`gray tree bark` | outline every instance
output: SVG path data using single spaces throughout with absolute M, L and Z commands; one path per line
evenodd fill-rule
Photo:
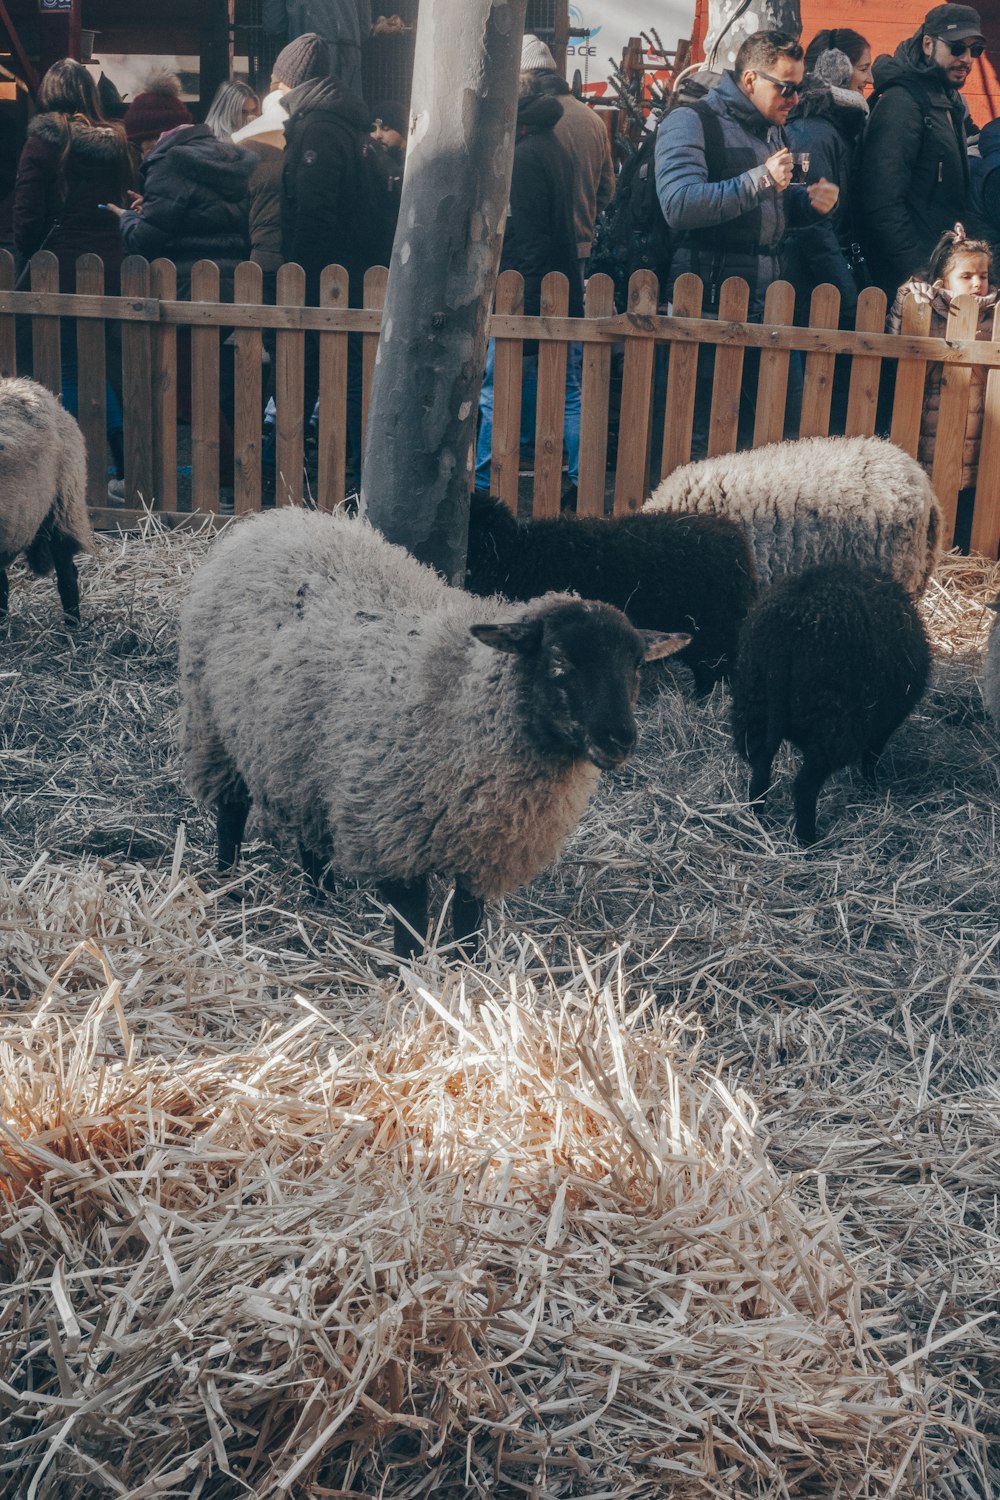
M 367 423 L 361 501 L 371 520 L 390 540 L 401 544 L 452 582 L 464 580 L 467 544 L 468 500 L 479 397 L 485 364 L 488 314 L 497 276 L 504 216 L 509 196 L 516 122 L 517 82 L 527 0 L 422 0 L 418 24 L 408 155 Z
M 709 20 L 704 45 L 706 65 L 714 71 L 721 71 L 732 68 L 739 48 L 749 35 L 761 30 L 778 30 L 799 37 L 802 27 L 799 0 L 749 0 L 748 5 L 742 0 L 709 0 Z

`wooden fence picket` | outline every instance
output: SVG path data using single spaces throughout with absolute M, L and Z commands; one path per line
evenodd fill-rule
M 708 440 L 708 455 L 713 456 L 733 451 L 737 444 L 745 350 L 740 343 L 719 346 L 715 355 L 711 410 Z M 746 322 L 750 292 L 746 282 L 731 276 L 723 283 L 720 293 L 718 320 L 720 324 Z
M 993 368 L 987 375 L 984 401 L 983 430 L 979 461 L 971 538 L 971 549 L 993 558 L 997 556 L 1000 537 L 1000 368 Z M 992 331 L 993 340 L 1000 342 L 1000 305 L 994 312 Z
M 235 348 L 233 437 L 234 445 L 234 511 L 237 515 L 260 510 L 262 497 L 263 338 L 260 328 L 244 327 L 236 329 L 233 336 Z M 247 261 L 236 268 L 234 283 L 234 300 L 235 304 L 260 305 L 263 298 L 263 274 L 259 265 Z
M 829 432 L 835 361 L 835 354 L 811 352 L 806 355 L 799 437 L 826 436 Z M 809 327 L 836 330 L 838 326 L 841 300 L 839 290 L 830 284 L 822 284 L 814 288 L 811 299 Z
M 758 447 L 781 441 L 784 433 L 790 353 L 787 349 L 763 349 L 760 357 L 753 446 Z M 778 280 L 769 286 L 765 296 L 764 325 L 791 325 L 794 320 L 795 293 L 791 283 Z
M 345 499 L 347 416 L 348 353 L 348 334 L 341 332 L 324 332 L 319 335 L 319 416 L 317 436 L 317 505 L 320 510 L 331 510 Z M 349 301 L 349 279 L 344 267 L 330 266 L 321 271 L 319 304 L 326 308 L 347 309 Z
M 177 361 L 178 339 L 176 326 L 161 321 L 152 328 L 152 425 L 154 480 L 154 507 L 173 512 L 177 507 L 178 476 L 177 409 L 178 387 Z M 152 295 L 160 301 L 176 300 L 177 276 L 175 263 L 159 257 L 150 266 Z
M 921 357 L 903 357 L 897 364 L 891 426 L 891 441 L 915 457 L 918 450 L 920 426 L 927 360 Z M 930 327 L 931 311 L 930 305 L 909 296 L 903 307 L 900 337 L 927 336 Z
M 519 489 L 523 346 L 522 340 L 497 338 L 494 345 L 494 368 L 490 492 L 500 498 L 516 516 Z M 523 277 L 517 271 L 507 270 L 498 277 L 495 296 L 496 315 L 519 315 L 523 313 L 524 291 Z
M 16 340 L 16 320 L 13 314 L 0 314 L 0 379 L 17 375 Z M 0 250 L 0 293 L 12 291 L 16 280 L 14 259 L 8 250 Z
M 942 540 L 945 547 L 951 547 L 955 528 L 958 493 L 962 487 L 963 465 L 972 371 L 966 366 L 942 366 L 937 430 L 935 435 L 932 484 L 942 509 Z M 974 297 L 959 296 L 951 305 L 947 325 L 947 339 L 953 342 L 975 339 L 979 314 L 978 305 Z
M 583 352 L 578 493 L 576 510 L 578 515 L 603 516 L 605 504 L 612 349 L 607 343 L 584 344 Z M 588 279 L 585 290 L 585 316 L 593 319 L 613 316 L 614 311 L 614 284 L 612 278 L 603 274 L 595 274 Z
M 60 317 L 38 314 L 31 319 L 32 369 L 34 378 L 58 395 L 62 392 L 60 329 Z M 59 293 L 59 263 L 53 252 L 41 250 L 30 258 L 30 283 L 32 293 Z
M 278 329 L 276 339 L 275 374 L 276 438 L 275 504 L 302 504 L 303 497 L 305 424 L 311 419 L 311 413 L 305 413 L 305 334 L 292 326 Z M 304 268 L 290 261 L 279 268 L 276 286 L 276 304 L 281 307 L 300 309 L 305 304 L 306 282 Z
M 104 319 L 80 319 L 76 323 L 77 366 L 80 376 L 78 380 L 78 420 L 85 439 L 87 450 L 87 493 L 89 505 L 103 507 L 108 501 L 107 382 L 106 337 Z M 81 295 L 104 295 L 104 267 L 99 255 L 87 254 L 78 259 L 76 265 L 76 292 Z
M 845 436 L 873 436 L 876 426 L 882 361 L 880 357 L 859 353 L 853 356 L 851 364 L 848 403 L 845 426 Z M 882 288 L 870 287 L 861 291 L 858 300 L 854 331 L 859 335 L 884 332 L 887 300 Z
M 220 329 L 218 324 L 193 325 L 191 335 L 191 368 L 192 504 L 194 509 L 217 514 L 219 510 L 220 458 Z M 191 301 L 220 302 L 220 270 L 214 262 L 201 260 L 193 266 L 191 276 Z
M 123 372 L 124 447 L 126 506 L 152 505 L 154 497 L 152 398 L 152 365 L 151 328 L 148 322 L 123 322 L 121 337 Z M 121 270 L 121 294 L 123 299 L 145 299 L 151 296 L 151 276 L 149 263 L 141 256 L 128 256 L 123 260 Z M 217 300 L 217 273 L 215 287 L 206 287 L 207 300 Z M 217 372 L 217 354 L 212 368 Z
M 562 485 L 562 470 L 568 353 L 568 344 L 560 340 L 539 342 L 537 360 L 537 373 L 533 512 L 537 517 L 559 516 Z M 542 279 L 540 313 L 542 318 L 565 318 L 568 313 L 569 282 L 562 272 L 550 272 Z
M 623 371 L 614 506 L 615 515 L 639 510 L 648 496 L 648 470 L 656 345 L 650 337 L 626 337 Z M 627 316 L 631 329 L 650 329 L 658 309 L 659 288 L 656 276 L 650 271 L 637 271 L 630 277 Z
M 676 468 L 689 462 L 691 454 L 693 422 L 696 396 L 699 347 L 696 343 L 678 343 L 670 346 L 660 478 L 665 477 Z M 673 316 L 681 318 L 700 318 L 702 309 L 703 285 L 700 278 L 689 272 L 677 277 L 673 290 Z

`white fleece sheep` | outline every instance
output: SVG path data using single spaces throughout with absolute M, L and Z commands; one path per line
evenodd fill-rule
M 762 588 L 813 566 L 833 562 L 850 562 L 889 573 L 915 598 L 923 593 L 936 564 L 940 544 L 941 514 L 928 477 L 913 458 L 889 442 L 875 438 L 815 437 L 702 460 L 675 470 L 657 488 L 643 509 L 679 513 L 717 514 L 744 526 Z
M 640 662 L 684 648 L 691 636 L 639 632 L 613 607 L 559 594 L 518 606 L 456 590 L 363 521 L 290 509 L 240 523 L 218 542 L 196 575 L 180 618 L 181 746 L 187 778 L 196 798 L 217 808 L 220 868 L 234 863 L 252 801 L 269 829 L 294 836 L 306 869 L 380 882 L 385 898 L 423 939 L 429 872 L 455 878 L 454 927 L 462 941 L 481 924 L 482 899 L 510 892 L 550 862 L 578 821 L 599 779 L 599 768 L 619 764 L 635 745 L 634 703 Z M 396 952 L 418 947 L 396 923 Z
M 986 709 L 995 722 L 1000 726 L 1000 593 L 991 608 L 999 614 L 994 624 L 987 645 L 983 666 L 982 689 Z
M 79 595 L 75 553 L 93 550 L 93 538 L 86 507 L 86 447 L 78 424 L 47 388 L 28 378 L 0 378 L 0 620 L 7 614 L 9 591 L 6 568 L 22 552 L 33 572 L 43 574 L 55 568 L 57 585 L 67 623 L 79 623 Z

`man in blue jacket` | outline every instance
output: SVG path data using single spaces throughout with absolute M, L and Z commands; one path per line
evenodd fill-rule
M 801 91 L 804 74 L 803 49 L 793 38 L 779 31 L 749 35 L 737 54 L 734 68 L 695 105 L 674 107 L 659 126 L 655 151 L 656 192 L 674 241 L 669 287 L 682 272 L 694 272 L 705 282 L 705 315 L 717 313 L 720 287 L 727 277 L 743 277 L 750 287 L 749 318 L 761 321 L 767 287 L 781 275 L 781 246 L 790 225 L 810 223 L 836 206 L 839 189 L 824 180 L 807 186 L 792 186 L 792 160 L 782 129 Z M 706 443 L 713 360 L 706 349 L 700 357 L 692 454 L 703 457 Z M 746 358 L 744 373 L 746 420 L 752 419 L 757 361 Z

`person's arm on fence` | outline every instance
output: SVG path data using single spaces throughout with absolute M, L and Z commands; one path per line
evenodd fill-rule
M 40 248 L 55 218 L 57 159 L 56 148 L 34 135 L 30 135 L 20 157 L 15 188 L 13 211 L 13 236 L 15 249 L 20 260 L 25 261 Z
M 714 182 L 709 182 L 703 126 L 696 109 L 682 105 L 672 110 L 659 127 L 655 150 L 655 175 L 657 195 L 666 220 L 672 230 L 696 230 L 728 222 L 754 209 L 764 195 L 774 191 L 774 184 L 766 163 L 753 167 L 737 176 Z

